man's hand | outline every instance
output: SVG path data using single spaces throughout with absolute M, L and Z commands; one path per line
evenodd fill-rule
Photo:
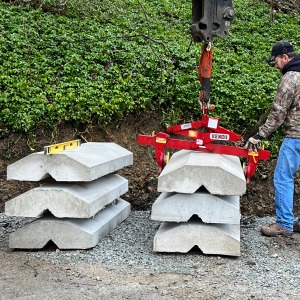
M 257 152 L 259 148 L 259 144 L 263 138 L 264 137 L 262 137 L 258 134 L 254 135 L 253 137 L 249 138 L 249 139 L 245 145 L 244 149 L 245 148 L 247 148 L 249 152 Z

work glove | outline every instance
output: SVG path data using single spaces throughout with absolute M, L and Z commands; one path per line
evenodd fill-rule
M 252 137 L 250 137 L 245 145 L 244 149 L 245 148 L 247 148 L 249 152 L 257 152 L 259 148 L 259 143 L 262 141 L 263 137 L 262 137 L 258 134 L 257 134 Z

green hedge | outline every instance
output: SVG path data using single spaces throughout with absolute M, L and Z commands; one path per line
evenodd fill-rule
M 164 114 L 163 122 L 167 125 L 200 117 L 198 101 L 199 89 L 197 70 L 201 45 L 193 42 L 190 48 L 189 22 L 191 17 L 192 1 L 166 0 L 89 1 L 85 0 L 67 1 L 65 7 L 57 7 L 57 1 L 47 0 L 38 7 L 33 7 L 20 1 L 18 6 L 0 1 L 0 130 L 2 135 L 14 131 L 28 133 L 41 127 L 54 128 L 58 123 L 71 122 L 77 125 L 104 124 L 140 110 L 160 109 Z M 276 40 L 284 38 L 290 40 L 300 51 L 300 17 L 281 14 L 275 14 L 274 23 L 270 21 L 269 6 L 257 0 L 234 0 L 236 16 L 228 40 L 214 39 L 213 69 L 211 98 L 217 109 L 211 113 L 221 118 L 222 125 L 242 133 L 252 128 L 273 99 L 280 74 L 264 62 L 269 55 L 271 46 Z

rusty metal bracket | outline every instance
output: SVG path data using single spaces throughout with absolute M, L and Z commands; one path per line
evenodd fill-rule
M 192 17 L 190 29 L 190 32 L 195 42 L 199 42 L 203 41 L 208 42 L 212 42 L 214 35 L 225 39 L 229 36 L 230 27 L 235 15 L 233 7 L 232 0 L 193 0 L 192 5 Z

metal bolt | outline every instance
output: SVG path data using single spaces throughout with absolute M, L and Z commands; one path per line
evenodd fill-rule
M 234 17 L 235 13 L 233 9 L 229 7 L 225 9 L 223 16 L 223 18 L 232 19 Z

